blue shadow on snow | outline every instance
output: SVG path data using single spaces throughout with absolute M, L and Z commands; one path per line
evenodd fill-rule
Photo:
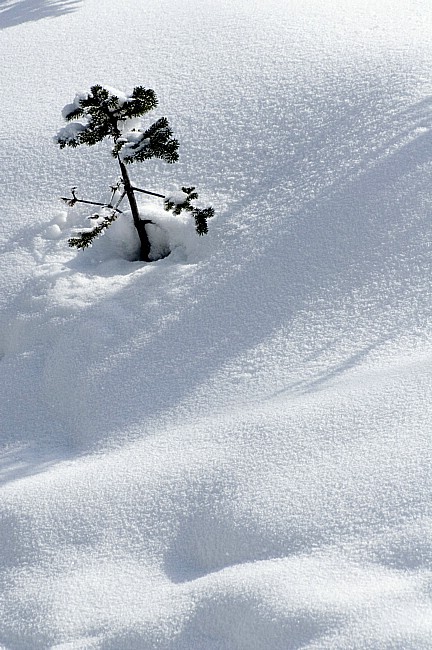
M 31 21 L 35 21 L 51 17 L 55 17 L 75 11 L 82 4 L 82 0 L 14 0 L 11 2 L 7 0 L 0 0 L 0 29 L 16 26 L 23 23 Z

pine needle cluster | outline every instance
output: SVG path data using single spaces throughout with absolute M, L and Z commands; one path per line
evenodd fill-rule
M 175 215 L 180 215 L 182 211 L 185 211 L 191 213 L 195 221 L 195 227 L 197 234 L 201 235 L 208 234 L 208 229 L 207 220 L 214 216 L 214 210 L 211 206 L 204 209 L 197 208 L 191 204 L 192 201 L 198 199 L 198 194 L 195 190 L 195 187 L 182 187 L 181 189 L 184 196 L 184 201 L 182 202 L 175 200 L 171 197 L 166 197 L 164 201 L 165 210 L 170 211 Z
M 70 238 L 68 241 L 69 247 L 75 247 L 79 249 L 84 249 L 90 246 L 95 238 L 99 236 L 105 230 L 116 220 L 119 215 L 118 212 L 113 211 L 110 215 L 106 216 L 97 226 L 90 230 L 82 231 L 75 237 Z M 89 218 L 96 219 L 100 218 L 100 215 L 94 215 Z
M 127 163 L 142 161 L 156 157 L 172 163 L 178 160 L 178 141 L 172 137 L 173 133 L 167 119 L 163 116 L 146 129 L 135 128 L 125 134 L 121 127 L 129 120 L 140 117 L 152 110 L 159 104 L 155 92 L 142 86 L 135 87 L 131 95 L 121 98 L 100 85 L 93 85 L 88 94 L 75 97 L 74 103 L 65 108 L 63 115 L 69 125 L 60 131 L 57 138 L 60 149 L 69 146 L 73 148 L 83 144 L 92 146 L 108 137 L 114 141 L 112 155 L 116 158 L 120 155 L 122 160 Z M 124 156 L 120 154 L 124 146 L 127 152 Z

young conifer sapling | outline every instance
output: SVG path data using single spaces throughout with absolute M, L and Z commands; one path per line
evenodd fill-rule
M 111 153 L 118 163 L 121 175 L 119 181 L 111 187 L 111 196 L 108 202 L 91 201 L 79 198 L 76 194 L 77 187 L 72 187 L 72 197 L 61 197 L 71 207 L 77 203 L 101 206 L 107 209 L 103 218 L 95 214 L 98 221 L 97 225 L 69 239 L 69 245 L 78 248 L 85 248 L 92 244 L 93 239 L 105 231 L 122 212 L 119 207 L 125 196 L 128 200 L 134 224 L 140 240 L 140 260 L 149 262 L 151 246 L 145 226 L 153 221 L 141 219 L 135 194 L 139 192 L 164 199 L 164 208 L 178 215 L 183 211 L 189 212 L 195 221 L 196 232 L 200 235 L 208 233 L 207 220 L 215 214 L 212 207 L 201 209 L 192 204 L 198 197 L 194 187 L 182 187 L 180 191 L 168 196 L 136 187 L 130 178 L 128 168 L 130 164 L 156 158 L 171 164 L 178 160 L 178 142 L 174 137 L 167 118 L 161 117 L 148 127 L 144 125 L 141 118 L 155 108 L 158 102 L 154 91 L 140 86 L 135 87 L 129 95 L 106 86 L 93 85 L 88 93 L 77 94 L 73 102 L 64 107 L 62 114 L 67 123 L 58 133 L 55 140 L 62 149 L 68 146 L 74 148 L 83 144 L 91 146 L 106 139 L 111 142 Z

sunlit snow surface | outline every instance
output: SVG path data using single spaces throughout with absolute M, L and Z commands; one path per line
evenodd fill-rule
M 431 414 L 432 410 L 431 266 L 432 246 L 432 8 L 429 0 L 11 0 L 0 2 L 1 105 L 0 334 L 0 649 L 5 650 L 322 650 L 415 650 L 432 648 Z M 175 166 L 153 161 L 134 167 L 134 178 L 141 187 L 165 194 L 195 184 L 204 203 L 217 209 L 207 237 L 198 238 L 180 217 L 166 216 L 158 202 L 142 201 L 143 213 L 156 220 L 154 245 L 167 223 L 172 256 L 151 264 L 132 262 L 135 244 L 129 220 L 118 221 L 92 249 L 78 253 L 67 247 L 67 238 L 85 223 L 86 207 L 66 211 L 57 198 L 78 185 L 79 195 L 101 201 L 119 172 L 105 147 L 59 151 L 51 139 L 62 125 L 61 108 L 97 82 L 130 91 L 135 84 L 154 88 L 161 102 L 153 117 L 167 116 L 182 147 Z

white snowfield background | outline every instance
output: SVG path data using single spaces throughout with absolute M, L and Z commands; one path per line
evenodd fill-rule
M 431 274 L 432 244 L 432 4 L 423 0 L 0 0 L 1 112 L 0 139 L 0 650 L 416 650 L 432 648 L 432 476 L 431 461 L 432 369 Z M 58 200 L 76 186 L 79 197 L 105 201 L 119 171 L 106 146 L 59 150 L 52 138 L 63 124 L 60 110 L 80 92 L 99 82 L 129 93 L 136 84 L 155 89 L 160 104 L 148 120 L 166 115 L 180 144 L 180 161 L 172 166 L 156 160 L 129 167 L 138 186 L 162 193 L 195 184 L 203 204 L 215 206 L 207 237 L 197 237 L 188 221 L 165 213 L 159 200 L 139 197 L 142 215 L 155 220 L 154 241 L 164 232 L 173 253 L 151 264 L 131 261 L 136 243 L 127 214 L 84 253 L 68 247 L 67 238 L 86 225 L 91 206 L 68 208 Z

